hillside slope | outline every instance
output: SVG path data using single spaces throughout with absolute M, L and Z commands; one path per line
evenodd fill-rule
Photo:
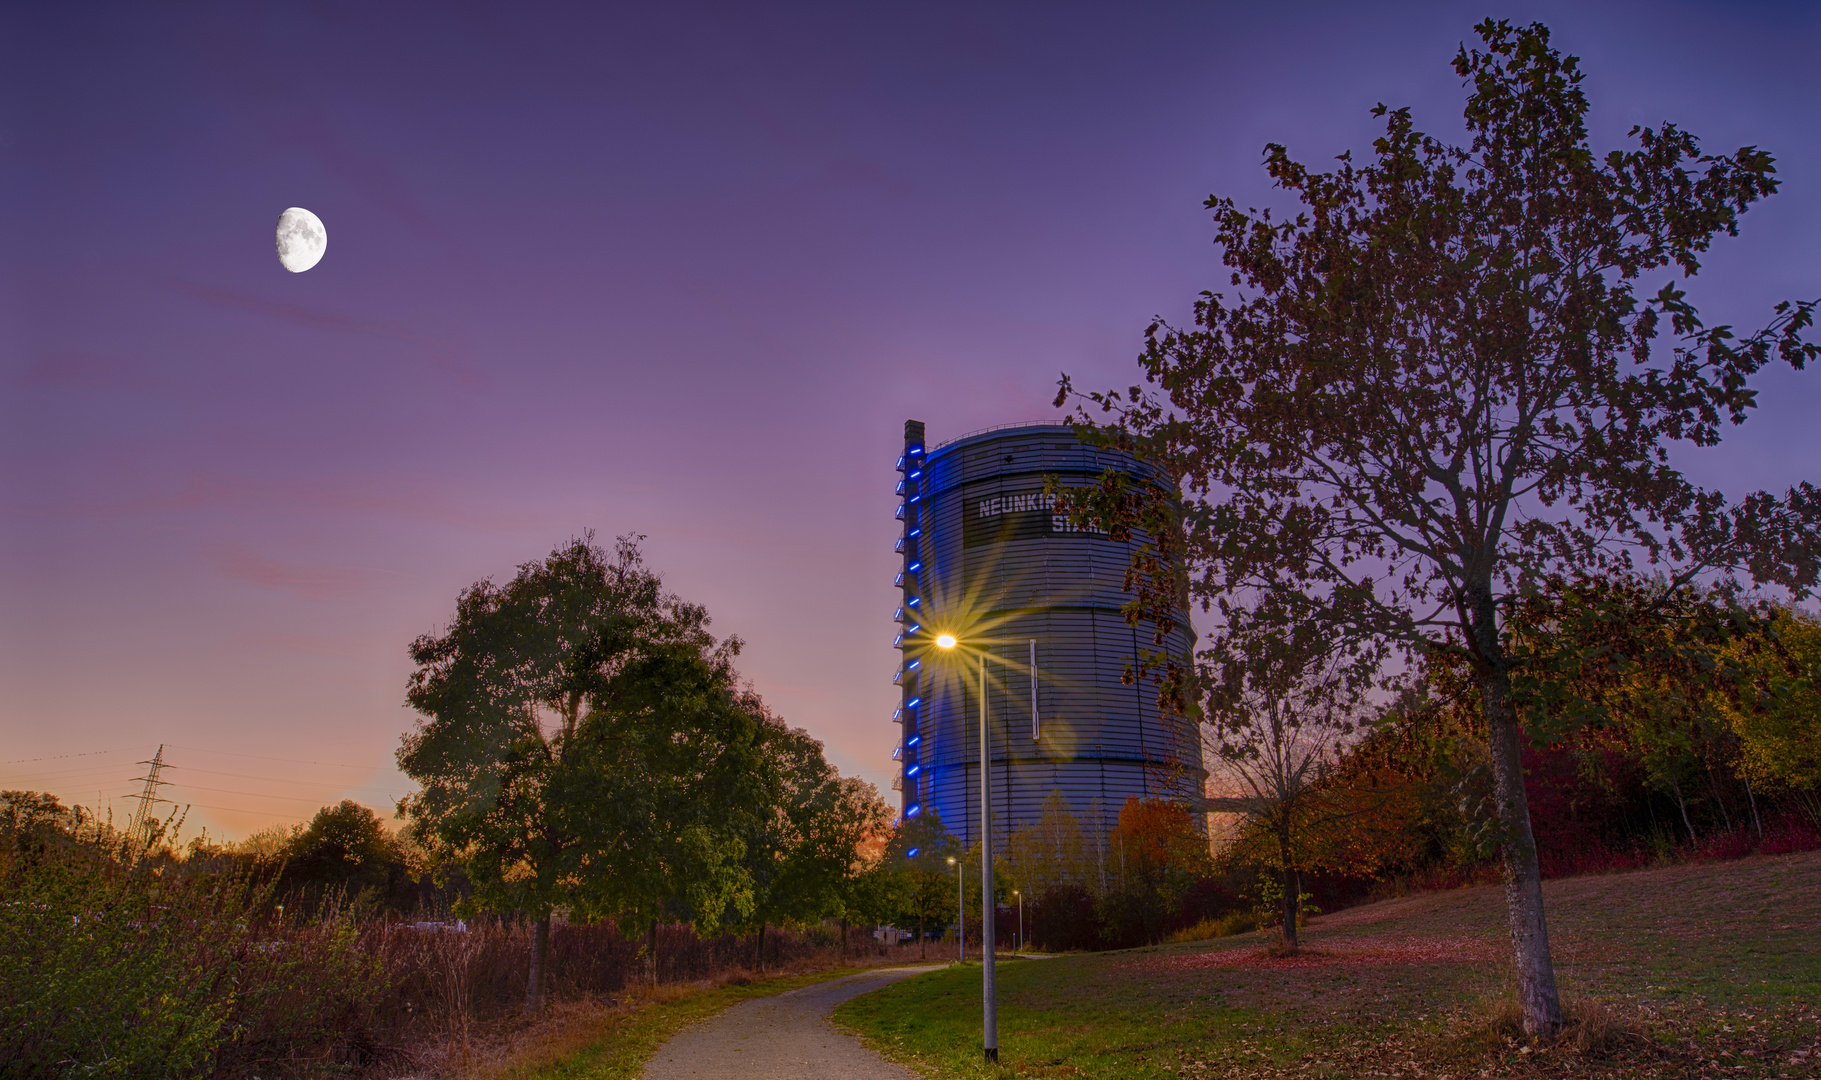
M 1511 1036 L 1503 893 L 1497 887 L 1419 894 L 1358 907 L 1311 920 L 1300 956 L 1271 957 L 1263 935 L 1001 966 L 1001 1057 L 1008 1075 L 1101 1077 L 1334 1076 L 1814 1076 L 1821 1068 L 1821 852 L 1548 881 L 1545 892 L 1561 983 L 1580 1020 L 1571 1038 L 1550 1046 L 1530 1046 Z M 979 974 L 972 965 L 913 980 L 847 1004 L 836 1014 L 892 1054 L 938 1077 L 978 1074 Z

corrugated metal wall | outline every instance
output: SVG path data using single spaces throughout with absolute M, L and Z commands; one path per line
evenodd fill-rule
M 1045 477 L 1055 475 L 1065 487 L 1092 483 L 1108 466 L 1149 478 L 1150 469 L 1126 455 L 1081 446 L 1067 426 L 1032 425 L 966 437 L 928 452 L 922 489 L 919 634 L 906 642 L 906 659 L 921 659 L 917 691 L 922 700 L 916 775 L 903 777 L 905 804 L 935 808 L 951 831 L 972 844 L 979 820 L 979 669 L 976 648 L 993 658 L 986 663 L 987 707 L 991 727 L 995 837 L 1038 818 L 1049 793 L 1060 790 L 1081 823 L 1110 827 L 1127 797 L 1198 797 L 1203 777 L 1197 733 L 1179 718 L 1158 716 L 1153 687 L 1124 685 L 1121 676 L 1139 648 L 1153 648 L 1149 627 L 1129 627 L 1119 609 L 1129 599 L 1122 582 L 1136 540 L 1116 543 L 1103 534 L 1071 530 L 1042 495 Z M 1033 740 L 1030 641 L 1037 642 L 1037 706 L 1041 737 Z M 1164 648 L 1181 656 L 1191 645 L 1186 618 Z M 945 652 L 925 644 L 944 631 L 960 637 L 965 647 Z

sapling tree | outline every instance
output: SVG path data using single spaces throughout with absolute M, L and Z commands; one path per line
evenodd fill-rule
M 1502 628 L 1510 606 L 1547 573 L 1603 575 L 1649 566 L 1677 584 L 1698 579 L 1730 591 L 1753 581 L 1806 595 L 1821 568 L 1821 491 L 1805 482 L 1780 495 L 1758 490 L 1736 501 L 1693 484 L 1671 461 L 1672 446 L 1710 447 L 1755 404 L 1749 377 L 1777 359 L 1800 368 L 1819 351 L 1807 338 L 1814 303 L 1780 303 L 1757 333 L 1704 325 L 1680 282 L 1695 275 L 1713 237 L 1734 234 L 1746 208 L 1777 190 L 1771 155 L 1752 147 L 1712 156 L 1676 125 L 1633 129 L 1631 147 L 1596 156 L 1588 143 L 1579 63 L 1550 47 L 1547 28 L 1488 21 L 1476 28 L 1484 48 L 1461 48 L 1453 64 L 1468 86 L 1465 147 L 1418 132 L 1407 109 L 1374 109 L 1386 125 L 1364 165 L 1343 154 L 1333 172 L 1312 172 L 1277 144 L 1265 150 L 1268 174 L 1302 204 L 1293 217 L 1240 209 L 1230 198 L 1209 198 L 1233 293 L 1202 293 L 1192 327 L 1153 324 L 1141 362 L 1151 387 L 1087 394 L 1081 419 L 1090 428 L 1094 405 L 1114 414 L 1098 437 L 1148 455 L 1183 485 L 1181 513 L 1114 476 L 1076 504 L 1118 509 L 1153 539 L 1134 564 L 1135 607 L 1172 620 L 1183 579 L 1218 622 L 1207 645 L 1216 653 L 1304 622 L 1322 626 L 1363 664 L 1444 652 L 1465 658 L 1476 682 L 1489 748 L 1523 1028 L 1534 1035 L 1555 1033 L 1561 1017 L 1523 780 L 1523 746 L 1557 733 L 1525 730 L 1513 702 L 1514 663 Z M 1189 683 L 1166 679 L 1166 696 Z
M 1241 812 L 1246 848 L 1263 850 L 1253 857 L 1277 874 L 1282 910 L 1282 947 L 1295 951 L 1302 912 L 1302 873 L 1316 862 L 1325 834 L 1359 813 L 1361 806 L 1331 785 L 1353 736 L 1361 730 L 1369 707 L 1367 687 L 1346 655 L 1324 648 L 1319 627 L 1305 624 L 1289 627 L 1278 637 L 1251 637 L 1213 659 L 1220 669 L 1196 684 L 1209 691 L 1203 700 L 1204 734 L 1217 782 L 1229 791 L 1211 801 L 1215 808 Z
M 894 920 L 916 927 L 920 959 L 927 956 L 927 929 L 941 925 L 955 915 L 957 907 L 954 860 L 965 858 L 965 850 L 943 825 L 938 814 L 932 811 L 900 821 L 885 846 L 884 858 L 875 872 L 884 876 Z

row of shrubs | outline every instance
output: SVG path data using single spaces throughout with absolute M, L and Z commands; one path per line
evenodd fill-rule
M 1663 829 L 1625 841 L 1596 840 L 1570 848 L 1545 848 L 1539 851 L 1539 864 L 1545 879 L 1621 872 L 1677 863 L 1728 861 L 1756 855 L 1779 855 L 1821 849 L 1821 829 L 1802 811 L 1782 811 L 1763 820 L 1761 835 L 1755 825 L 1744 825 L 1699 836 L 1694 842 Z M 1501 865 L 1494 860 L 1465 864 L 1445 864 L 1427 867 L 1375 884 L 1367 894 L 1373 897 L 1428 890 L 1440 890 L 1491 884 L 1501 881 Z
M 0 1077 L 93 1076 L 242 1078 L 423 1067 L 463 1059 L 478 1028 L 516 1021 L 525 997 L 532 931 L 507 920 L 405 923 L 374 917 L 359 919 L 332 904 L 308 920 L 280 918 L 268 890 L 241 879 L 219 880 L 123 865 L 70 850 L 0 860 Z M 608 1000 L 638 985 L 739 977 L 757 965 L 756 936 L 697 937 L 687 926 L 660 926 L 654 966 L 642 940 L 629 940 L 610 925 L 556 925 L 547 960 L 547 990 L 553 1000 Z M 817 928 L 804 933 L 773 930 L 764 936 L 766 970 L 801 970 L 890 952 L 867 933 Z
M 369 907 L 325 901 L 284 909 L 275 903 L 276 880 L 199 871 L 179 861 L 129 858 L 69 835 L 15 832 L 0 856 L 0 1078 L 64 1075 L 248 1077 L 426 1067 L 465 1060 L 477 1029 L 513 1022 L 523 1008 L 532 939 L 529 927 L 496 918 L 463 924 L 356 915 Z M 998 941 L 1048 951 L 1101 949 L 1220 936 L 1275 924 L 1270 875 L 1223 861 L 1199 862 L 1196 874 L 1139 858 L 1141 833 L 1132 832 L 1126 873 L 1096 892 L 1077 882 L 1060 882 L 997 910 Z M 698 937 L 685 925 L 660 926 L 653 951 L 609 925 L 557 924 L 551 937 L 544 984 L 553 1000 L 608 1000 L 639 984 L 740 977 L 752 970 L 796 970 L 897 953 L 864 930 L 769 930 L 765 935 Z M 1543 852 L 1547 876 L 1608 872 L 1670 861 L 1725 859 L 1821 848 L 1813 817 L 1788 808 L 1748 824 L 1674 844 L 1661 834 L 1620 848 L 1599 841 Z M 1480 884 L 1497 879 L 1496 862 L 1423 867 L 1388 882 L 1332 874 L 1304 878 L 1313 906 L 1330 910 L 1385 891 Z M 978 920 L 968 919 L 969 937 L 978 941 Z
M 1134 947 L 1164 941 L 1196 941 L 1275 927 L 1282 917 L 1272 879 L 1255 869 L 1214 863 L 1214 872 L 1173 895 L 1138 882 L 1097 895 L 1081 885 L 1063 884 L 1026 900 L 1022 920 L 1015 905 L 1000 905 L 996 922 L 997 940 L 1006 948 L 1016 939 L 1027 948 L 1048 951 L 1087 950 Z M 1570 850 L 1548 849 L 1540 854 L 1545 878 L 1621 872 L 1674 863 L 1720 861 L 1821 849 L 1821 831 L 1804 812 L 1789 810 L 1764 819 L 1762 833 L 1752 824 L 1706 835 L 1692 842 L 1665 832 L 1617 848 L 1596 841 Z M 1497 883 L 1503 870 L 1495 859 L 1463 865 L 1440 864 L 1388 878 L 1314 873 L 1303 878 L 1307 914 L 1413 891 L 1449 889 Z M 969 941 L 978 942 L 978 928 L 970 927 Z

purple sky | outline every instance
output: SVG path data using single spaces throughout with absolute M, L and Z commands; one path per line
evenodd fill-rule
M 1195 291 L 1222 282 L 1202 200 L 1212 190 L 1258 206 L 1274 200 L 1257 162 L 1268 140 L 1315 164 L 1371 141 L 1373 104 L 1411 105 L 1428 131 L 1457 132 L 1462 92 L 1448 60 L 1486 8 L 1448 4 L 1102 5 L 826 5 L 455 6 L 319 2 L 291 5 L 11 4 L 0 14 L 0 787 L 43 787 L 85 804 L 133 791 L 134 763 L 164 741 L 191 824 L 232 837 L 350 795 L 382 809 L 408 786 L 391 765 L 406 711 L 407 642 L 447 619 L 460 588 L 539 556 L 578 531 L 645 533 L 649 563 L 748 645 L 742 668 L 779 712 L 824 740 L 835 764 L 885 784 L 892 742 L 893 463 L 904 418 L 924 419 L 935 442 L 991 424 L 1045 417 L 1060 369 L 1091 385 L 1130 383 L 1143 328 L 1155 314 L 1184 318 Z M 1821 295 L 1821 23 L 1810 5 L 1511 3 L 1496 14 L 1552 25 L 1558 46 L 1584 57 L 1597 146 L 1617 145 L 1630 124 L 1677 120 L 1717 151 L 1755 143 L 1777 155 L 1786 187 L 1712 257 L 1692 293 L 1713 321 L 1761 322 L 1775 298 Z M 1765 408 L 1724 449 L 1685 462 L 1702 480 L 1736 491 L 1820 478 L 1821 382 L 1785 371 L 1766 378 Z M 322 264 L 298 276 L 276 264 L 271 230 L 292 204 L 317 212 L 330 234 Z

